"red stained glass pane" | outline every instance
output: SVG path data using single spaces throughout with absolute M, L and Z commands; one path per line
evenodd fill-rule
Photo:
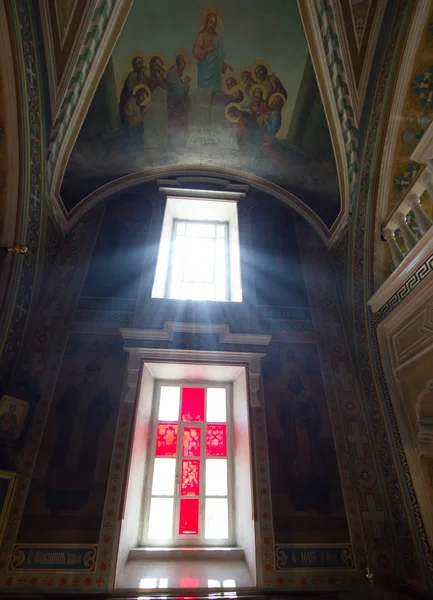
M 187 457 L 190 456 L 200 456 L 200 440 L 201 432 L 200 428 L 196 427 L 185 427 L 183 435 L 183 456 Z
M 199 583 L 200 583 L 198 579 L 188 578 L 181 578 L 180 581 L 180 588 L 185 588 L 189 589 L 199 587 Z M 187 598 L 191 600 L 198 600 L 199 596 L 188 596 Z M 182 598 L 181 596 L 178 598 Z
M 205 392 L 204 388 L 182 388 L 181 421 L 204 421 L 204 404 Z
M 219 456 L 227 456 L 226 429 L 226 424 L 213 424 L 211 425 L 207 425 L 206 430 L 206 457 Z
M 187 495 L 198 496 L 200 492 L 200 460 L 183 460 L 182 465 L 181 495 Z
M 172 457 L 176 456 L 176 452 L 178 428 L 178 424 L 159 422 L 157 428 L 157 433 L 155 453 L 156 456 L 168 456 Z
M 192 499 L 180 499 L 179 531 L 179 534 L 184 535 L 197 535 L 199 532 L 199 499 L 194 498 Z

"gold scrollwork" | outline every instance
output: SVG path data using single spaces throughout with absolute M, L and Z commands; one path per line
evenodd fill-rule
M 351 547 L 348 547 L 344 548 L 341 554 L 341 559 L 348 569 L 349 568 L 353 568 L 354 566 L 353 556 Z
M 86 552 L 83 558 L 83 563 L 86 568 L 86 569 L 91 570 L 95 567 L 96 557 L 96 552 L 95 548 L 93 548 Z
M 277 548 L 276 551 L 276 567 L 281 569 L 287 566 L 288 558 L 285 550 L 281 548 Z
M 14 551 L 12 558 L 11 565 L 12 569 L 16 569 L 20 568 L 23 564 L 26 556 L 24 551 L 22 549 L 18 548 Z

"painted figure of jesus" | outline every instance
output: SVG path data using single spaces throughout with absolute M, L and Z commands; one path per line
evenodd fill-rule
M 232 67 L 226 60 L 221 39 L 217 33 L 218 21 L 218 15 L 213 12 L 209 12 L 206 16 L 203 29 L 199 33 L 195 42 L 192 53 L 194 57 L 198 60 L 198 88 L 204 88 L 221 89 L 222 83 L 222 75 L 228 70 L 234 71 Z

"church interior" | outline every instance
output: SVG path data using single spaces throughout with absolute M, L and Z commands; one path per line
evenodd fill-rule
M 119 598 L 276 598 L 433 598 L 433 0 L 275 0 L 265 5 L 257 0 L 185 0 L 0 0 L 0 588 L 3 598 L 92 597 Z

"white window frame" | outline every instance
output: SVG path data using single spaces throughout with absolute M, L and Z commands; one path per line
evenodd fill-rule
M 168 196 L 164 215 L 154 282 L 151 294 L 152 298 L 169 298 L 170 271 L 172 262 L 172 249 L 174 225 L 176 220 L 206 222 L 206 221 L 226 223 L 228 228 L 228 235 L 226 257 L 227 255 L 227 271 L 226 275 L 227 285 L 226 300 L 215 300 L 230 302 L 242 302 L 242 289 L 241 282 L 239 236 L 237 201 L 233 199 L 217 199 L 209 198 Z
M 152 404 L 152 413 L 150 422 L 149 447 L 147 452 L 148 462 L 146 466 L 146 474 L 143 498 L 142 535 L 142 547 L 163 547 L 167 548 L 186 547 L 230 547 L 234 545 L 236 539 L 235 522 L 236 524 L 235 500 L 233 491 L 235 483 L 234 478 L 233 418 L 232 397 L 232 384 L 214 381 L 156 380 Z M 181 444 L 183 427 L 189 426 L 201 428 L 201 449 L 200 460 L 201 464 L 200 483 L 200 500 L 199 535 L 179 535 L 177 529 L 179 514 L 179 501 L 181 497 L 179 490 L 175 489 L 174 496 L 173 525 L 172 524 L 173 537 L 165 539 L 151 539 L 147 538 L 154 466 L 158 416 L 161 386 L 167 386 L 217 388 L 224 388 L 226 392 L 227 460 L 227 471 L 228 528 L 228 538 L 210 539 L 205 538 L 205 465 L 206 460 L 205 449 L 205 436 L 206 422 L 201 423 L 177 421 L 178 425 L 178 433 L 175 476 L 180 480 L 182 459 Z
M 185 283 L 191 283 L 208 285 L 209 283 L 213 285 L 215 297 L 217 294 L 217 288 L 220 283 L 224 283 L 224 293 L 223 297 L 208 298 L 207 301 L 227 301 L 230 296 L 230 248 L 229 229 L 228 222 L 224 221 L 197 220 L 177 219 L 173 219 L 172 234 L 166 285 L 166 298 L 179 299 L 171 294 L 171 290 L 174 285 L 175 275 L 177 275 L 179 289 Z M 174 274 L 174 268 L 176 248 L 179 241 L 177 231 L 179 225 L 183 224 L 187 225 L 192 224 L 221 226 L 224 228 L 223 249 L 224 266 L 223 281 L 218 281 L 217 269 L 216 265 L 217 261 L 217 254 L 218 250 L 217 245 L 218 237 L 208 238 L 213 240 L 214 244 L 213 279 L 211 282 L 189 282 L 184 280 L 183 275 L 183 268 L 179 274 Z
M 260 558 L 263 550 L 254 498 L 257 491 L 253 471 L 251 416 L 254 408 L 260 406 L 261 361 L 271 340 L 269 335 L 231 333 L 227 325 L 165 322 L 163 330 L 121 328 L 120 333 L 129 356 L 121 413 L 129 424 L 131 434 L 128 463 L 124 478 L 125 491 L 120 509 L 116 566 L 113 583 L 115 590 L 153 590 L 164 582 L 169 589 L 177 590 L 186 587 L 181 583 L 187 569 L 193 568 L 200 588 L 211 589 L 210 581 L 222 581 L 224 588 L 231 579 L 237 588 L 249 589 L 264 585 Z M 236 501 L 236 547 L 189 548 L 187 552 L 181 548 L 142 547 L 140 520 L 143 514 L 142 503 L 148 455 L 150 429 L 149 424 L 152 414 L 154 385 L 157 380 L 218 382 L 232 386 L 234 468 L 237 484 L 233 490 Z M 231 351 L 154 348 L 153 341 L 172 340 L 174 332 L 215 333 L 221 344 L 230 345 Z M 118 443 L 124 443 L 123 428 L 118 426 L 114 443 L 113 462 Z M 261 348 L 256 352 L 241 352 L 245 344 Z

